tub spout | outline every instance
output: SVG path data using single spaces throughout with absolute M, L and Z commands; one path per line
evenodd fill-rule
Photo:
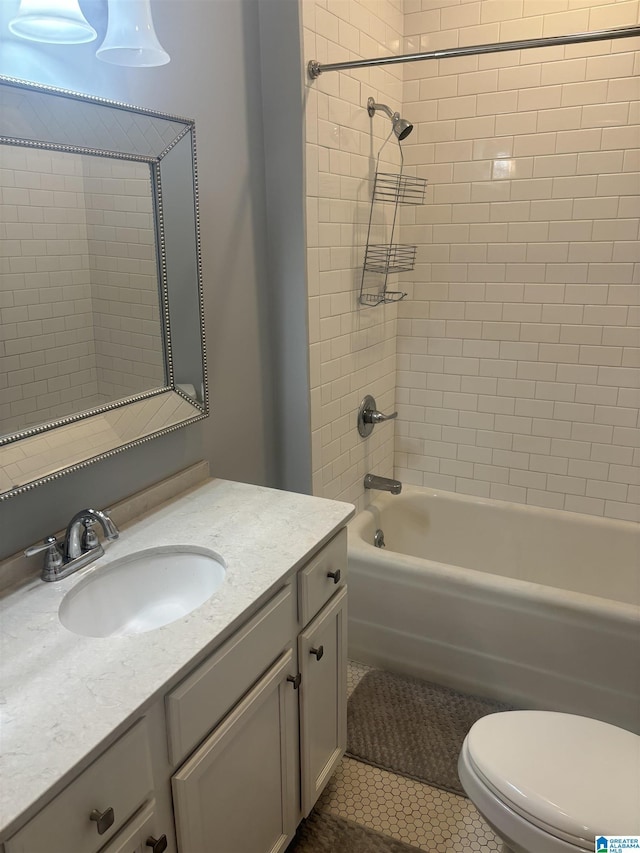
M 383 477 L 368 473 L 364 478 L 364 489 L 373 489 L 387 491 L 395 495 L 400 494 L 402 488 L 402 484 L 400 481 L 389 478 Z

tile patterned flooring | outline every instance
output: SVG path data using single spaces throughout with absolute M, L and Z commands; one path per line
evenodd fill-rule
M 320 798 L 316 807 L 411 845 L 418 850 L 440 853 L 501 853 L 502 845 L 485 823 L 471 803 L 465 798 L 345 757 Z M 349 662 L 348 677 L 348 691 L 349 695 L 370 667 L 354 662 Z

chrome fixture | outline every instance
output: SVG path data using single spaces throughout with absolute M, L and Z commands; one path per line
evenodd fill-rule
M 370 395 L 366 395 L 359 408 L 357 418 L 357 427 L 360 436 L 364 438 L 370 435 L 375 425 L 384 421 L 396 419 L 398 415 L 397 411 L 390 414 L 384 414 L 378 411 L 375 399 Z
M 32 546 L 24 551 L 25 556 L 29 557 L 41 552 L 45 552 L 42 580 L 49 582 L 60 580 L 89 564 L 105 553 L 93 527 L 97 522 L 101 526 L 105 537 L 112 541 L 119 537 L 118 529 L 107 513 L 91 509 L 83 509 L 74 515 L 67 528 L 63 542 L 59 543 L 54 535 L 46 538 L 42 544 Z
M 381 110 L 389 117 L 392 123 L 393 130 L 398 140 L 404 140 L 410 134 L 413 129 L 413 125 L 409 122 L 403 119 L 398 112 L 393 112 L 387 105 L 376 103 L 373 97 L 369 97 L 367 103 L 367 110 L 370 117 L 375 115 L 376 110 Z
M 374 546 L 378 548 L 385 548 L 386 546 L 383 529 L 379 528 L 375 531 L 374 538 Z
M 394 479 L 383 477 L 368 473 L 364 478 L 364 488 L 385 491 L 387 491 L 395 495 L 400 494 L 402 489 L 402 483 L 399 481 Z
M 113 540 L 119 538 L 119 531 L 109 515 L 99 510 L 83 509 L 74 516 L 68 525 L 65 536 L 63 550 L 63 559 L 67 562 L 76 559 L 91 549 L 100 548 L 100 556 L 103 552 L 93 527 L 96 523 L 100 524 L 106 538 Z
M 307 67 L 309 78 L 314 79 L 324 72 L 390 65 L 425 60 L 436 60 L 456 57 L 486 54 L 541 47 L 557 46 L 640 36 L 640 25 L 622 27 L 584 33 L 578 33 L 561 36 L 551 36 L 513 41 L 464 46 L 432 51 L 327 64 L 322 64 L 315 60 L 309 60 Z

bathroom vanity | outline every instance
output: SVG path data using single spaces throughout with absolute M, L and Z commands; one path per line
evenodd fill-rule
M 0 834 L 5 853 L 204 853 L 275 853 L 286 848 L 300 820 L 309 813 L 346 747 L 346 522 L 354 510 L 348 504 L 211 479 L 126 526 L 97 562 L 70 578 L 48 585 L 36 579 L 0 600 L 2 639 Z M 86 577 L 132 552 L 171 546 L 206 548 L 223 559 L 227 574 L 214 596 L 186 617 L 146 633 L 96 638 L 77 635 L 61 625 L 57 611 L 64 596 Z

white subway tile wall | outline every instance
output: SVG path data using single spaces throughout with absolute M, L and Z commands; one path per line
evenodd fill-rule
M 107 399 L 114 400 L 164 385 L 164 353 L 160 312 L 151 176 L 149 164 L 93 157 L 85 159 L 85 189 L 97 370 L 99 390 Z
M 0 147 L 0 434 L 7 434 L 163 384 L 163 359 L 148 165 L 5 145 Z
M 410 297 L 399 304 L 397 348 L 397 409 L 395 473 L 400 480 L 488 497 L 640 521 L 640 156 L 640 57 L 638 40 L 622 40 L 417 63 L 404 66 L 403 112 L 416 128 L 404 145 L 405 157 L 430 184 L 426 206 L 403 209 L 402 241 L 419 244 L 417 266 L 406 286 Z M 638 0 L 475 0 L 409 0 L 406 4 L 404 52 L 639 24 Z
M 79 158 L 68 154 L 4 145 L 0 150 L 0 434 L 7 434 L 32 425 L 64 416 L 77 409 L 80 399 L 90 406 L 99 401 L 93 337 L 91 291 L 84 201 L 82 191 L 82 168 Z
M 392 126 L 382 113 L 370 118 L 366 106 L 369 95 L 395 109 L 402 109 L 402 67 L 325 74 L 306 87 L 306 118 L 307 273 L 308 277 L 313 488 L 315 494 L 364 505 L 363 478 L 368 471 L 384 476 L 393 476 L 394 422 L 379 425 L 371 436 L 362 440 L 356 430 L 357 409 L 366 393 L 373 394 L 381 411 L 392 411 L 395 404 L 397 305 L 362 307 L 358 303 L 376 157 Z M 389 0 L 301 0 L 305 59 L 333 62 L 401 52 L 403 31 L 402 2 Z M 384 167 L 390 171 L 398 169 L 397 145 L 390 142 L 383 151 Z M 376 233 L 381 234 L 389 224 L 390 211 L 376 209 Z M 367 279 L 367 286 L 375 287 L 375 281 Z
M 363 504 L 362 475 L 368 470 L 391 474 L 390 423 L 363 442 L 354 431 L 354 414 L 364 392 L 374 392 L 382 409 L 399 408 L 395 431 L 395 475 L 405 481 L 485 496 L 639 521 L 640 285 L 640 156 L 640 63 L 638 40 L 629 39 L 325 74 L 308 86 L 306 104 L 308 257 L 314 492 Z M 639 0 L 412 0 L 366 3 L 355 0 L 302 0 L 305 57 L 324 62 L 639 24 Z M 404 145 L 405 161 L 430 182 L 425 206 L 403 209 L 400 242 L 419 245 L 416 271 L 399 282 L 410 297 L 396 306 L 371 309 L 357 306 L 375 155 L 388 128 L 378 117 L 370 124 L 364 106 L 369 94 L 397 109 L 416 126 Z

